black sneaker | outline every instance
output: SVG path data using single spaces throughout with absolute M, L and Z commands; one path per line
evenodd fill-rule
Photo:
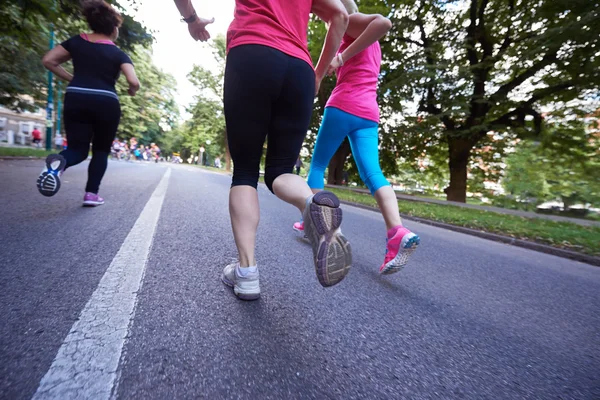
M 60 177 L 66 165 L 66 160 L 61 154 L 51 154 L 46 159 L 46 167 L 40 174 L 37 180 L 37 187 L 40 193 L 45 196 L 50 197 L 57 193 L 61 186 Z

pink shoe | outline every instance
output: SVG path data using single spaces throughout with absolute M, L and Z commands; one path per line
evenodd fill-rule
M 384 261 L 380 268 L 380 273 L 385 275 L 399 272 L 406 264 L 410 256 L 420 243 L 420 237 L 402 226 L 399 226 L 388 231 L 388 237 L 386 240 L 386 253 Z
M 293 228 L 296 231 L 303 234 L 303 238 L 306 239 L 308 239 L 308 237 L 305 232 L 304 227 L 304 222 L 302 219 L 301 221 L 294 223 Z
M 83 204 L 84 207 L 94 207 L 105 204 L 104 203 L 104 199 L 102 198 L 98 195 L 93 193 L 87 192 L 86 193 L 84 197 Z
M 304 221 L 300 220 L 302 221 L 297 222 L 293 224 L 293 228 L 295 231 L 303 233 L 304 231 Z

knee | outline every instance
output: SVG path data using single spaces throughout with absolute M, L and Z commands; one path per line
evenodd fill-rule
M 77 162 L 81 162 L 88 158 L 89 150 L 87 149 L 73 149 L 74 153 L 76 154 Z
M 287 173 L 292 173 L 293 170 L 291 166 L 288 170 L 288 168 L 280 167 L 276 167 L 278 168 L 267 168 L 265 172 L 265 183 L 268 189 L 273 193 L 274 193 L 273 186 L 275 180 L 280 176 Z
M 271 171 L 267 171 L 266 173 L 265 171 L 265 183 L 268 189 L 273 193 L 274 193 L 273 186 L 273 184 L 276 178 L 282 174 L 277 174 Z
M 234 168 L 232 180 L 232 187 L 237 186 L 251 186 L 257 189 L 259 173 L 260 172 L 253 170 L 241 168 L 236 168 L 234 163 Z
M 110 152 L 102 150 L 103 151 L 97 150 L 92 149 L 92 156 L 95 156 L 100 157 L 104 156 L 108 157 L 110 154 Z
M 391 186 L 383 174 L 381 170 L 372 173 L 365 177 L 361 177 L 369 189 L 372 195 L 374 195 L 376 191 L 385 186 Z
M 324 172 L 328 165 L 329 161 L 321 160 L 313 154 L 313 157 L 311 161 L 310 168 L 311 170 L 314 169 L 317 171 L 322 171 Z

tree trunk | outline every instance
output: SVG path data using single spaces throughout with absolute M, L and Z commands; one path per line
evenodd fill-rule
M 446 191 L 448 201 L 453 201 L 465 203 L 466 202 L 467 180 L 467 168 L 473 143 L 469 140 L 465 138 L 451 136 L 448 138 L 449 152 L 450 186 L 444 190 Z
M 344 177 L 344 167 L 347 157 L 351 154 L 351 150 L 349 142 L 347 137 L 340 146 L 330 161 L 328 168 L 327 184 L 336 185 L 341 185 Z
M 569 211 L 569 210 L 575 203 L 576 198 L 573 196 L 561 196 L 561 199 L 563 203 L 563 211 Z

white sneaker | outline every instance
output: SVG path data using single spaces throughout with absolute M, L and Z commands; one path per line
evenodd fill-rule
M 249 272 L 244 277 L 241 273 L 239 263 L 234 263 L 226 266 L 223 271 L 222 278 L 223 283 L 230 287 L 232 287 L 236 296 L 243 300 L 255 300 L 260 297 L 259 274 L 258 269 L 254 272 Z

